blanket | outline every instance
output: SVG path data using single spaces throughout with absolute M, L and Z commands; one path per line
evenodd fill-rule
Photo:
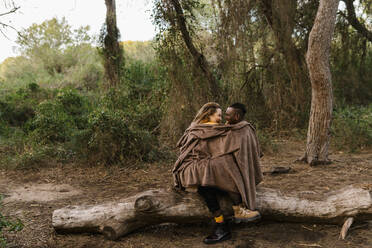
M 248 208 L 252 210 L 256 209 L 256 185 L 261 182 L 263 178 L 259 160 L 262 155 L 254 127 L 246 121 L 243 121 L 233 125 L 219 125 L 198 124 L 192 123 L 182 136 L 177 145 L 180 149 L 180 155 L 174 166 L 173 170 L 174 182 L 176 187 L 185 188 L 199 186 L 210 186 L 218 188 L 222 190 L 241 194 L 243 204 Z

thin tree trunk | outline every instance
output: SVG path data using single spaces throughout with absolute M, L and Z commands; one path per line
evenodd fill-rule
M 120 81 L 121 77 L 121 69 L 123 57 L 122 56 L 122 50 L 119 44 L 119 31 L 117 27 L 116 16 L 116 5 L 115 0 L 105 0 L 106 8 L 107 8 L 106 15 L 106 24 L 107 32 L 104 38 L 104 58 L 105 76 L 108 81 L 109 87 L 114 87 L 118 85 Z
M 332 114 L 333 100 L 331 76 L 329 60 L 331 40 L 335 26 L 335 21 L 339 0 L 321 0 L 317 12 L 313 27 L 310 33 L 307 55 L 306 59 L 310 76 L 312 91 L 312 98 L 309 124 L 308 128 L 306 152 L 302 159 L 311 165 L 325 163 L 329 163 L 328 155 L 328 151 L 330 139 L 330 133 Z
M 186 22 L 182 8 L 178 0 L 170 0 L 176 12 L 176 16 L 178 25 L 182 35 L 184 41 L 195 62 L 198 66 L 207 79 L 208 83 L 209 83 L 210 95 L 218 99 L 219 92 L 219 88 L 216 80 L 214 76 L 211 71 L 210 66 L 204 55 L 198 51 L 194 45 L 189 33 L 187 29 Z

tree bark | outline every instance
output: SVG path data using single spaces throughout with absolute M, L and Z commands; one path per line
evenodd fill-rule
M 123 57 L 122 54 L 122 50 L 119 43 L 119 31 L 117 27 L 116 16 L 116 5 L 115 0 L 105 0 L 106 8 L 107 8 L 106 15 L 106 26 L 107 30 L 104 39 L 104 47 L 103 51 L 104 55 L 104 60 L 105 76 L 108 81 L 108 86 L 113 87 L 117 86 L 120 82 L 121 76 L 121 69 Z
M 310 117 L 308 129 L 306 151 L 303 160 L 312 165 L 325 163 L 329 163 L 328 155 L 328 151 L 330 139 L 330 131 L 332 115 L 333 98 L 330 67 L 329 63 L 329 59 L 331 40 L 335 26 L 335 21 L 339 0 L 321 0 L 317 12 L 313 27 L 310 33 L 306 60 L 310 77 L 312 91 L 312 95 Z
M 184 15 L 183 10 L 178 0 L 170 0 L 176 12 L 176 19 L 184 41 L 186 45 L 196 64 L 200 68 L 201 72 L 205 75 L 209 84 L 210 95 L 218 99 L 219 92 L 219 88 L 216 80 L 214 76 L 211 71 L 210 66 L 204 55 L 197 50 L 193 43 L 186 25 L 186 21 Z
M 142 227 L 163 223 L 190 223 L 201 222 L 210 220 L 211 216 L 205 204 L 197 193 L 177 192 L 160 189 L 146 191 L 119 201 L 90 206 L 68 206 L 54 211 L 52 217 L 52 224 L 56 231 L 64 233 L 69 232 L 86 232 L 101 233 L 108 239 L 114 240 Z M 262 188 L 257 189 L 257 206 L 264 219 L 297 222 L 312 222 L 321 223 L 342 224 L 346 218 L 352 217 L 356 220 L 372 220 L 372 202 L 371 191 L 364 189 L 350 186 L 343 189 L 335 191 L 319 200 L 312 200 L 302 197 L 307 192 L 301 192 L 296 195 L 287 196 L 283 195 L 277 190 Z M 225 214 L 232 214 L 231 202 L 224 197 L 221 201 L 221 207 Z

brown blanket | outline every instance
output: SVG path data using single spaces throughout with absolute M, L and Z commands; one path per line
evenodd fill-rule
M 177 145 L 180 149 L 180 155 L 174 166 L 173 173 L 176 187 L 213 186 L 225 191 L 240 193 L 243 203 L 250 209 L 256 209 L 255 197 L 256 195 L 256 185 L 262 181 L 262 175 L 259 160 L 261 153 L 255 130 L 252 125 L 245 121 L 232 125 L 221 125 L 193 124 L 187 129 L 179 141 Z

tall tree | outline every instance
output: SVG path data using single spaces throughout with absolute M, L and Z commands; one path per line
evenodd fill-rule
M 339 0 L 321 0 L 318 9 L 314 24 L 309 37 L 308 49 L 306 59 L 310 76 L 312 91 L 312 95 L 310 117 L 308 129 L 306 151 L 303 159 L 311 165 L 315 165 L 325 163 L 329 163 L 328 155 L 328 151 L 330 139 L 330 131 L 332 115 L 333 99 L 331 76 L 329 61 L 331 41 L 334 29 Z
M 307 84 L 309 81 L 307 74 L 306 63 L 304 57 L 305 51 L 302 51 L 296 47 L 296 40 L 293 38 L 296 20 L 297 10 L 297 6 L 298 4 L 296 0 L 263 0 L 260 5 L 263 13 L 274 35 L 275 43 L 278 51 L 284 55 L 285 67 L 288 72 L 291 84 L 291 96 L 293 99 L 293 110 L 297 112 L 303 112 L 307 110 L 309 101 Z
M 90 38 L 88 34 L 89 26 L 81 27 L 77 29 L 73 30 L 64 17 L 60 19 L 55 18 L 48 20 L 46 20 L 40 24 L 33 24 L 19 33 L 16 43 L 19 45 L 18 49 L 22 55 L 34 61 L 34 63 L 41 63 L 43 66 L 50 75 L 54 75 L 56 73 L 61 73 L 65 70 L 68 63 L 66 61 L 65 51 L 74 47 L 79 47 L 79 46 L 90 42 Z
M 178 27 L 182 35 L 184 41 L 197 66 L 198 66 L 207 79 L 208 81 L 211 95 L 217 98 L 219 93 L 217 81 L 211 71 L 209 64 L 204 55 L 197 50 L 193 43 L 190 35 L 186 25 L 186 21 L 181 4 L 178 0 L 170 0 L 175 10 Z
M 117 86 L 120 82 L 123 59 L 122 48 L 119 42 L 119 35 L 120 37 L 119 31 L 117 27 L 116 14 L 116 5 L 115 0 L 105 0 L 106 8 L 107 8 L 106 15 L 106 28 L 103 40 L 103 46 L 104 63 L 106 80 L 108 80 L 108 87 L 113 87 Z

